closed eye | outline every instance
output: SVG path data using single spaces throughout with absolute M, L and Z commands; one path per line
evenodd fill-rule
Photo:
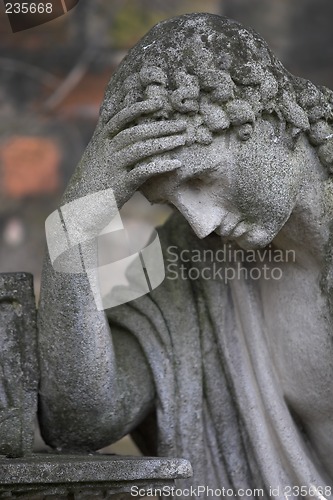
M 199 176 L 197 176 L 193 178 L 187 180 L 184 184 L 191 189 L 200 190 L 200 189 L 204 183 L 203 179 Z
M 195 175 L 184 182 L 183 181 L 182 185 L 191 189 L 200 190 L 205 186 L 209 186 L 215 183 L 216 179 L 212 176 L 210 175 L 211 169 L 210 171 L 206 171 L 206 173 L 202 173 Z

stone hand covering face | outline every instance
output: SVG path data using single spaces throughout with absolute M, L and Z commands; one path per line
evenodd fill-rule
M 192 14 L 166 21 L 153 28 L 131 51 L 109 83 L 96 132 L 64 195 L 63 204 L 111 187 L 120 208 L 138 188 L 152 201 L 170 202 L 179 212 L 159 231 L 164 252 L 171 244 L 179 249 L 220 249 L 227 240 L 240 249 L 265 249 L 269 245 L 282 251 L 295 250 L 295 262 L 281 262 L 282 278 L 278 280 L 236 278 L 225 283 L 219 279 L 167 279 L 152 293 L 125 305 L 103 312 L 97 312 L 86 275 L 56 274 L 47 258 L 43 274 L 39 320 L 42 381 L 40 415 L 43 434 L 48 444 L 63 449 L 98 449 L 139 427 L 149 453 L 190 458 L 194 471 L 194 479 L 185 483 L 213 488 L 263 488 L 267 499 L 272 486 L 275 498 L 331 498 L 333 471 L 332 306 L 332 184 L 330 175 L 333 163 L 333 93 L 289 74 L 258 35 L 233 21 L 208 14 Z M 86 238 L 96 236 L 111 218 L 108 206 L 87 207 L 89 228 L 77 227 Z M 146 416 L 154 407 L 156 414 L 156 436 L 148 426 Z

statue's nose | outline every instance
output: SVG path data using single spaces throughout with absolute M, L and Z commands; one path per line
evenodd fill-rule
M 200 204 L 195 206 L 187 205 L 183 204 L 183 205 L 177 207 L 183 215 L 190 225 L 198 238 L 202 239 L 212 233 L 219 224 L 221 220 L 221 215 L 220 210 L 213 206 L 208 205 L 204 207 Z

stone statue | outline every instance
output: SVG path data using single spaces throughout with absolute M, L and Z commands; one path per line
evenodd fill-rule
M 47 258 L 44 269 L 39 316 L 41 369 L 40 420 L 46 443 L 61 450 L 96 450 L 131 432 L 146 454 L 189 458 L 195 475 L 181 485 L 206 485 L 211 488 L 230 488 L 238 498 L 240 489 L 248 489 L 248 498 L 332 498 L 333 468 L 333 440 L 332 233 L 333 187 L 330 175 L 333 167 L 333 92 L 289 74 L 257 34 L 230 19 L 208 14 L 190 14 L 159 23 L 129 53 L 108 85 L 96 131 L 63 197 L 62 204 L 112 187 L 119 208 L 139 189 L 151 201 L 172 204 L 177 211 L 158 232 L 167 261 L 183 260 L 187 273 L 196 260 L 197 279 L 168 273 L 162 285 L 143 297 L 107 311 L 97 311 L 86 275 L 55 272 Z M 86 207 L 88 222 L 80 228 L 79 217 L 77 231 L 93 239 L 110 220 L 110 206 Z M 224 248 L 223 272 L 234 270 L 233 279 L 221 279 L 214 262 L 197 256 L 220 255 Z M 273 254 L 279 273 L 263 275 L 272 265 Z M 219 498 L 217 491 L 205 497 Z

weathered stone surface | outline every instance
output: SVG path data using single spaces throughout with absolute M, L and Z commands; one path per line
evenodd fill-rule
M 141 489 L 171 487 L 176 479 L 189 477 L 193 474 L 190 464 L 187 460 L 132 457 L 123 457 L 96 455 L 81 455 L 41 454 L 21 459 L 10 459 L 0 458 L 0 498 L 7 498 L 10 492 L 10 498 L 26 498 L 39 500 L 43 498 L 75 498 L 79 499 L 88 498 L 112 498 L 116 499 L 131 498 L 130 493 L 133 486 Z
M 56 272 L 47 259 L 44 270 L 40 308 L 41 394 L 41 422 L 44 438 L 51 446 L 63 449 L 98 449 L 128 432 L 139 433 L 149 454 L 185 457 L 192 462 L 194 477 L 181 483 L 186 486 L 207 485 L 212 488 L 248 489 L 261 488 L 249 498 L 268 497 L 270 488 L 277 488 L 282 499 L 287 488 L 304 486 L 308 499 L 314 494 L 331 498 L 333 482 L 333 352 L 332 333 L 333 311 L 332 289 L 333 137 L 333 92 L 287 73 L 260 36 L 231 20 L 206 14 L 194 14 L 168 20 L 154 27 L 131 51 L 109 83 L 97 129 L 63 197 L 63 204 L 112 187 L 119 207 L 139 188 L 152 203 L 163 201 L 176 207 L 178 212 L 159 232 L 166 259 L 178 265 L 162 285 L 138 300 L 103 312 L 97 311 L 87 275 Z M 87 200 L 86 206 L 71 221 L 82 241 L 95 238 L 114 215 L 108 202 L 97 206 Z
M 24 273 L 13 273 L 11 274 L 0 274 L 0 455 L 21 456 L 32 452 L 32 447 L 34 427 L 34 420 L 37 409 L 38 377 L 37 356 L 36 309 L 33 288 L 32 276 Z

